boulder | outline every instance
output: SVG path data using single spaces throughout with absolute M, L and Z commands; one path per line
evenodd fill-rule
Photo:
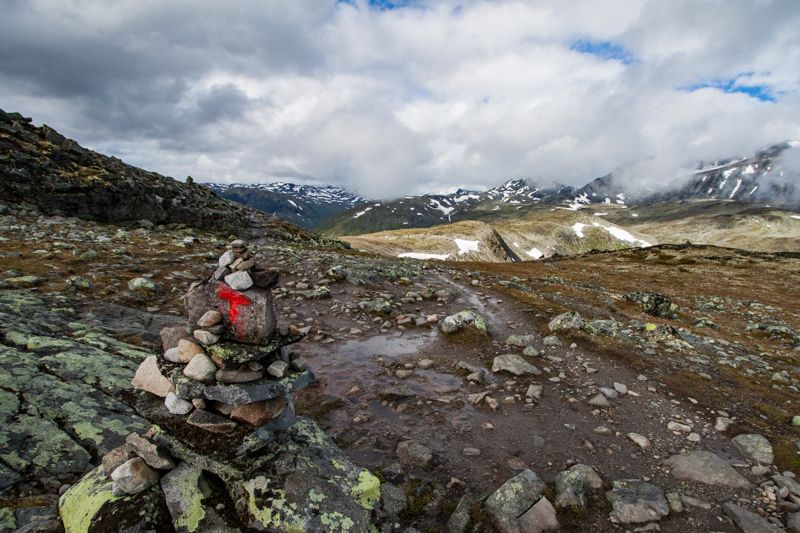
M 520 376 L 528 374 L 533 375 L 540 375 L 541 371 L 536 367 L 526 362 L 520 355 L 514 354 L 504 354 L 494 358 L 491 371 L 496 372 L 504 371 L 517 376 Z
M 668 515 L 669 511 L 668 503 L 661 488 L 643 481 L 614 481 L 612 489 L 605 494 L 612 507 L 609 517 L 612 523 L 627 524 L 645 523 L 659 520 Z
M 463 310 L 453 315 L 447 316 L 440 322 L 439 327 L 440 331 L 447 335 L 462 333 L 472 333 L 481 336 L 489 336 L 485 319 L 473 311 L 469 310 Z
M 551 333 L 556 333 L 561 331 L 580 330 L 584 327 L 585 321 L 579 313 L 575 312 L 566 312 L 555 317 L 548 323 L 548 328 Z
M 225 284 L 214 281 L 207 281 L 192 288 L 185 297 L 185 306 L 190 324 L 196 324 L 208 310 L 218 310 L 221 314 L 224 327 L 222 338 L 244 343 L 266 345 L 275 336 L 277 328 L 277 320 L 275 316 L 273 298 L 268 290 L 257 288 L 241 291 L 235 290 Z
M 521 533 L 538 533 L 542 531 L 557 530 L 561 527 L 557 519 L 556 510 L 546 497 L 543 497 L 518 519 Z
M 743 533 L 779 533 L 784 530 L 775 526 L 757 514 L 731 502 L 723 504 L 723 509 L 725 513 L 736 525 Z
M 734 444 L 737 448 L 747 459 L 764 464 L 772 464 L 774 460 L 774 456 L 773 449 L 769 441 L 761 435 L 757 434 L 740 434 L 732 439 Z
M 673 319 L 677 317 L 677 306 L 666 296 L 662 294 L 654 292 L 641 291 L 639 292 L 632 292 L 625 295 L 624 299 L 634 303 L 644 312 L 652 316 Z

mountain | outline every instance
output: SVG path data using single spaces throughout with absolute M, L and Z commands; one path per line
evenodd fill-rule
M 223 197 L 284 219 L 305 228 L 314 229 L 323 221 L 341 212 L 363 205 L 367 200 L 350 191 L 334 185 L 315 186 L 278 182 L 267 184 L 225 184 L 209 183 L 204 185 Z
M 318 237 L 280 219 L 222 198 L 211 190 L 187 180 L 183 182 L 129 165 L 116 158 L 94 152 L 65 137 L 47 125 L 35 127 L 30 118 L 0 110 L 0 201 L 29 208 L 48 215 L 60 215 L 107 223 L 135 223 L 144 221 L 159 225 L 183 225 L 199 229 L 214 230 L 245 236 L 274 237 L 296 240 L 318 239 Z

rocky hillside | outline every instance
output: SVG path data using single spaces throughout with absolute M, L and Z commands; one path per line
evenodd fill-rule
M 212 183 L 203 184 L 223 197 L 233 201 L 281 218 L 304 228 L 315 229 L 325 220 L 339 213 L 365 204 L 368 200 L 340 187 L 331 185 L 313 186 L 279 182 L 266 184 L 218 184 Z
M 7 113 L 0 110 L 0 201 L 48 214 L 75 217 L 103 222 L 128 223 L 143 221 L 153 224 L 180 224 L 201 229 L 210 229 L 239 234 L 255 231 L 262 237 L 274 236 L 292 239 L 309 239 L 311 235 L 279 219 L 225 200 L 206 188 L 190 182 L 185 183 L 129 165 L 114 157 L 109 157 L 84 148 L 46 125 L 35 127 L 30 120 L 17 113 Z

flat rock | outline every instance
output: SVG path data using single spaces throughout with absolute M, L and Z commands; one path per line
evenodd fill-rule
M 225 283 L 230 286 L 230 288 L 236 291 L 243 291 L 253 287 L 253 282 L 249 273 L 245 271 L 237 271 L 225 276 L 224 279 Z
M 670 467 L 672 475 L 678 479 L 688 480 L 706 484 L 736 488 L 745 488 L 750 486 L 749 482 L 743 477 L 729 464 L 714 453 L 706 451 L 696 451 L 673 456 L 664 460 L 664 464 Z
M 532 375 L 540 375 L 541 371 L 536 367 L 526 362 L 519 354 L 504 354 L 494 358 L 492 366 L 492 371 L 495 372 L 505 371 L 517 376 L 529 374 Z
M 245 370 L 233 370 L 221 369 L 216 372 L 216 381 L 223 383 L 245 383 L 255 381 L 261 379 L 263 376 L 262 372 Z
M 605 496 L 612 505 L 612 510 L 609 517 L 613 523 L 626 524 L 645 523 L 659 520 L 669 514 L 669 506 L 662 489 L 652 484 L 641 481 L 614 481 L 612 490 L 608 491 Z
M 736 525 L 743 533 L 781 533 L 783 529 L 774 526 L 765 519 L 753 512 L 731 502 L 727 502 L 722 506 L 725 513 Z
M 186 330 L 186 326 L 170 326 L 162 328 L 160 335 L 162 342 L 162 347 L 165 352 L 170 349 L 177 347 L 180 340 L 190 338 L 190 334 Z
M 174 392 L 174 386 L 172 382 L 163 375 L 158 367 L 156 355 L 153 355 L 146 358 L 140 365 L 137 370 L 131 383 L 135 389 L 146 391 L 161 397 L 165 397 L 170 392 Z
M 174 468 L 176 465 L 173 459 L 164 451 L 160 449 L 154 444 L 139 435 L 135 433 L 131 433 L 126 438 L 126 442 L 134 453 L 140 457 L 149 466 L 156 469 L 167 470 Z
M 399 459 L 402 463 L 423 467 L 423 468 L 427 467 L 431 464 L 433 457 L 432 451 L 428 448 L 420 444 L 410 440 L 400 442 L 397 447 L 396 452 Z
M 260 426 L 278 417 L 287 406 L 287 402 L 284 396 L 270 400 L 266 400 L 253 403 L 234 406 L 230 413 L 230 417 L 237 421 L 246 423 L 255 426 Z
M 209 310 L 204 313 L 197 321 L 197 326 L 204 328 L 210 327 L 214 326 L 218 324 L 222 321 L 222 315 L 219 311 L 215 310 Z
M 238 424 L 234 421 L 229 419 L 197 408 L 187 419 L 187 423 L 193 426 L 215 433 L 227 433 L 234 430 Z
M 740 434 L 733 438 L 732 441 L 739 451 L 749 459 L 764 464 L 772 464 L 774 460 L 774 456 L 773 449 L 769 441 L 761 435 L 757 434 Z

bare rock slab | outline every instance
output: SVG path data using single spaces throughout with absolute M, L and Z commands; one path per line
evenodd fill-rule
M 772 464 L 774 461 L 774 456 L 773 449 L 769 441 L 761 435 L 757 434 L 740 434 L 732 439 L 734 444 L 743 455 L 750 460 L 765 464 Z
M 755 513 L 735 504 L 728 502 L 722 507 L 725 513 L 736 525 L 743 533 L 781 533 L 783 530 L 772 525 L 766 520 Z
M 706 451 L 696 451 L 673 456 L 665 460 L 664 464 L 671 468 L 673 476 L 678 479 L 693 481 L 710 485 L 723 486 L 734 488 L 746 488 L 751 484 L 729 464 L 714 453 Z
M 611 522 L 621 524 L 633 524 L 657 521 L 668 515 L 669 511 L 668 503 L 661 488 L 647 482 L 623 480 L 621 481 L 614 481 L 612 490 L 606 493 L 606 497 L 612 505 L 612 510 L 609 516 Z

